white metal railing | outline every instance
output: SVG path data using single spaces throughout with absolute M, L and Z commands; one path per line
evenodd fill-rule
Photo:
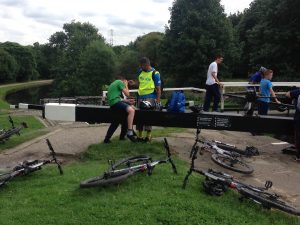
M 259 86 L 259 84 L 250 84 L 247 82 L 221 82 L 223 85 L 223 87 L 221 91 L 221 109 L 223 112 L 224 108 L 224 95 L 226 92 L 226 87 L 248 87 Z M 180 88 L 164 88 L 163 91 L 164 92 L 178 91 L 179 90 L 186 91 L 190 91 L 202 93 L 205 93 L 206 91 L 207 90 L 203 89 L 192 87 L 184 87 Z M 300 87 L 300 82 L 272 82 L 273 86 L 276 87 L 294 87 L 292 86 Z M 106 100 L 107 95 L 107 91 L 103 91 L 102 96 L 104 101 L 105 100 Z M 138 92 L 137 88 L 132 90 L 129 90 L 130 93 L 134 93 Z
M 203 92 L 207 92 L 205 91 L 207 90 L 198 88 L 190 87 L 184 87 L 180 88 L 164 88 L 163 91 L 164 92 L 176 91 L 180 90 L 184 91 L 188 91 L 201 92 L 199 93 Z M 103 92 L 102 96 L 105 100 L 107 96 L 107 91 L 103 91 Z M 137 93 L 138 91 L 138 89 L 133 89 L 128 91 L 131 93 Z

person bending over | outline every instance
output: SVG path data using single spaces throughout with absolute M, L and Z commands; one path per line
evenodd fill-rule
M 125 138 L 125 135 L 127 135 L 128 139 L 132 141 L 132 142 L 136 142 L 136 137 L 133 130 L 133 121 L 135 113 L 135 110 L 133 106 L 131 106 L 132 101 L 131 103 L 129 100 L 122 100 L 121 96 L 123 94 L 128 97 L 130 96 L 129 90 L 128 87 L 128 82 L 124 77 L 120 76 L 118 76 L 116 80 L 112 83 L 110 85 L 108 89 L 108 94 L 107 92 L 109 106 L 113 110 L 119 110 L 127 112 L 127 123 L 123 124 L 121 131 L 120 138 L 121 140 Z M 108 129 L 106 136 L 104 140 L 104 143 L 110 143 L 110 139 L 117 128 L 119 124 L 118 122 L 113 122 Z
M 296 110 L 294 118 L 295 142 L 295 146 L 297 151 L 296 158 L 296 162 L 300 162 L 300 89 L 295 89 L 295 90 L 287 92 L 286 95 L 289 98 L 293 99 L 295 103 Z
M 218 106 L 220 101 L 221 95 L 219 88 L 219 86 L 221 87 L 223 86 L 220 82 L 217 77 L 218 73 L 218 64 L 221 64 L 223 60 L 223 58 L 221 55 L 217 55 L 215 61 L 210 64 L 207 74 L 206 87 L 206 92 L 204 104 L 203 109 L 205 111 L 209 111 L 210 106 L 212 98 L 214 98 L 213 109 L 213 111 L 218 111 Z
M 266 70 L 264 74 L 264 78 L 261 80 L 260 85 L 260 94 L 261 98 L 258 99 L 258 114 L 261 115 L 267 115 L 268 113 L 270 99 L 271 95 L 275 100 L 276 103 L 280 104 L 280 102 L 276 97 L 276 95 L 272 87 L 273 86 L 271 81 L 273 77 L 273 71 L 271 70 Z

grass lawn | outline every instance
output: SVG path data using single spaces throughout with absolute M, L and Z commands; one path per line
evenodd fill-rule
M 28 128 L 24 129 L 21 130 L 21 134 L 20 136 L 16 135 L 13 136 L 7 141 L 3 144 L 0 143 L 0 151 L 4 149 L 6 149 L 14 147 L 22 143 L 31 139 L 33 139 L 44 134 L 46 134 L 46 131 L 40 130 L 45 127 L 44 126 L 39 120 L 32 116 L 12 116 L 12 118 L 16 127 L 20 125 L 22 121 L 23 122 L 27 122 Z M 8 120 L 8 115 L 1 115 L 0 118 L 0 129 L 7 129 L 11 127 L 11 125 Z
M 55 166 L 50 166 L 27 177 L 19 177 L 0 190 L 0 225 L 36 225 L 40 224 L 47 225 L 53 224 L 58 225 L 103 225 L 126 224 L 130 225 L 141 224 L 171 224 L 191 224 L 254 225 L 280 225 L 291 225 L 300 224 L 299 219 L 277 211 L 270 211 L 262 209 L 259 205 L 249 202 L 240 203 L 236 192 L 230 191 L 221 197 L 208 196 L 203 192 L 201 182 L 204 178 L 196 175 L 192 175 L 186 190 L 181 189 L 182 182 L 188 168 L 188 164 L 175 157 L 175 161 L 179 174 L 173 174 L 170 165 L 163 164 L 155 168 L 153 174 L 150 178 L 144 173 L 130 178 L 125 182 L 117 186 L 103 189 L 99 188 L 83 189 L 78 188 L 80 181 L 98 175 L 107 169 L 107 159 L 113 159 L 117 160 L 124 157 L 140 154 L 148 154 L 156 158 L 164 157 L 164 151 L 162 143 L 142 144 L 133 144 L 127 141 L 123 142 L 115 141 L 111 144 L 103 144 L 93 145 L 82 155 L 80 160 L 64 166 L 64 175 L 60 176 Z
M 9 105 L 5 100 L 6 95 L 8 94 L 16 91 L 39 86 L 48 85 L 52 83 L 54 81 L 52 80 L 39 80 L 37 81 L 33 81 L 21 83 L 8 84 L 4 85 L 0 85 L 0 109 L 8 109 L 9 107 Z

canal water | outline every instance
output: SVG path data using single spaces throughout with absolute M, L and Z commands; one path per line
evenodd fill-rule
M 35 87 L 18 91 L 13 93 L 8 94 L 6 97 L 6 101 L 11 104 L 25 103 L 32 104 L 40 104 L 40 99 L 45 98 L 49 98 L 53 96 L 53 85 L 47 85 L 45 86 Z

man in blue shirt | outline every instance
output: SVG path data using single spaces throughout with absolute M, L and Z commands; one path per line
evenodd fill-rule
M 260 71 L 258 71 L 251 76 L 249 80 L 249 84 L 259 84 L 263 78 L 264 71 L 265 72 L 268 70 L 264 67 L 262 67 L 258 70 Z
M 296 157 L 296 161 L 299 162 L 300 162 L 300 89 L 295 89 L 295 90 L 287 92 L 286 95 L 288 97 L 294 100 L 295 104 L 296 110 L 294 118 L 295 124 L 294 122 L 295 128 L 295 145 L 297 152 Z
M 271 96 L 275 99 L 276 103 L 280 104 L 280 102 L 276 97 L 276 95 L 272 88 L 272 83 L 271 81 L 273 77 L 273 71 L 271 70 L 267 70 L 264 74 L 264 78 L 261 80 L 260 85 L 260 96 L 261 96 L 258 100 L 258 114 L 261 115 L 267 115 L 268 113 L 270 98 Z
M 249 84 L 260 84 L 260 83 L 263 78 L 264 72 L 268 71 L 267 70 L 265 67 L 261 67 L 257 72 L 251 75 L 249 80 Z M 259 91 L 259 87 L 253 86 L 248 86 L 247 90 L 252 90 Z
M 131 85 L 135 83 L 136 84 L 138 83 L 138 102 L 139 108 L 142 101 L 148 101 L 152 105 L 154 109 L 156 109 L 160 108 L 161 104 L 161 82 L 160 73 L 157 71 L 152 67 L 151 68 L 150 60 L 146 57 L 144 57 L 140 59 L 140 69 L 138 75 L 138 82 L 130 81 Z M 137 124 L 138 136 L 138 141 L 140 141 L 149 142 L 151 139 L 151 135 L 152 127 L 141 124 Z M 146 137 L 143 136 L 143 131 L 147 131 Z

